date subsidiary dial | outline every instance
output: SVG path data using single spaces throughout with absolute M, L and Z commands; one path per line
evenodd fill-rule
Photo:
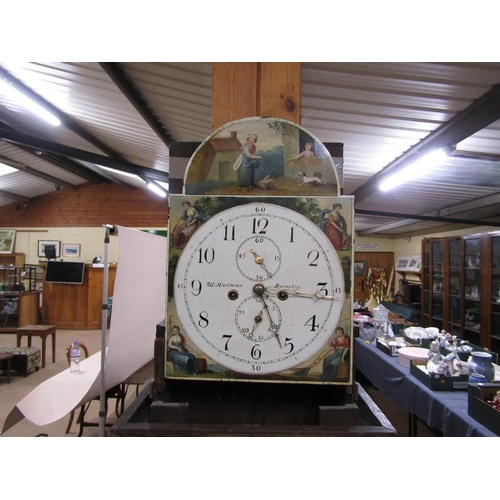
M 177 262 L 174 280 L 174 298 L 177 314 L 186 334 L 199 350 L 214 362 L 234 371 L 251 375 L 266 375 L 293 368 L 308 360 L 324 346 L 337 326 L 344 303 L 344 276 L 337 252 L 319 227 L 301 214 L 293 210 L 269 203 L 248 202 L 225 210 L 207 220 L 192 235 Z

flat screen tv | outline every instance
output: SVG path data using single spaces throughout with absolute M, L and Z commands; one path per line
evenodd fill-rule
M 45 282 L 48 283 L 82 284 L 84 279 L 85 263 L 83 262 L 65 261 L 49 260 L 46 264 Z

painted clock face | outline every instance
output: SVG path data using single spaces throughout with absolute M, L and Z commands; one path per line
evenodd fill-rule
M 176 310 L 185 332 L 196 347 L 216 363 L 236 372 L 253 375 L 265 375 L 293 368 L 308 360 L 322 348 L 333 333 L 339 321 L 344 301 L 344 280 L 342 268 L 336 251 L 321 229 L 307 218 L 292 210 L 273 204 L 252 202 L 225 210 L 205 221 L 191 236 L 177 263 L 174 281 L 174 297 Z

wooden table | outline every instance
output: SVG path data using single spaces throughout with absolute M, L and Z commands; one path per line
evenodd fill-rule
M 46 339 L 50 334 L 52 337 L 52 362 L 55 363 L 56 339 L 56 325 L 28 325 L 23 327 L 17 328 L 17 347 L 21 347 L 21 340 L 24 335 L 28 338 L 28 347 L 31 347 L 31 340 L 33 336 L 40 337 L 42 342 L 42 368 L 45 368 Z

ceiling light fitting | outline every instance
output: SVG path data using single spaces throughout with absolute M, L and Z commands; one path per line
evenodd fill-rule
M 447 155 L 447 150 L 442 148 L 419 158 L 392 176 L 382 182 L 378 188 L 382 191 L 388 191 L 404 183 L 417 179 L 443 162 Z
M 0 78 L 0 92 L 7 97 L 14 100 L 51 124 L 55 126 L 59 126 L 61 122 L 57 117 L 32 100 L 4 79 Z

